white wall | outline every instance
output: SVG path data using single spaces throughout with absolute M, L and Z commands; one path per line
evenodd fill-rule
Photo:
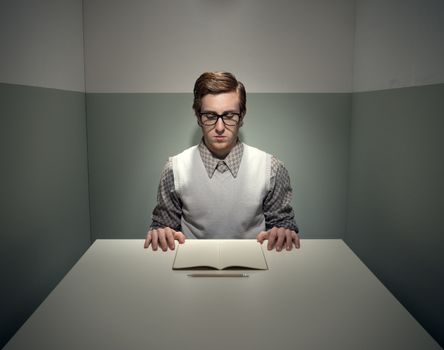
M 85 16 L 86 84 L 88 92 L 190 92 L 195 80 L 205 70 L 231 70 L 246 86 L 248 92 L 350 92 L 352 83 L 352 58 L 354 23 L 354 0 L 187 0 L 116 1 L 102 0 L 84 0 Z
M 87 62 L 86 68 L 87 90 L 91 92 L 189 92 L 197 76 L 204 70 L 224 69 L 237 73 L 238 78 L 246 83 L 249 92 L 347 92 L 352 90 L 361 91 L 440 83 L 444 82 L 444 0 L 356 0 L 356 13 L 354 0 L 297 0 L 293 1 L 239 0 L 172 0 L 128 1 L 85 0 L 85 31 Z M 0 82 L 84 91 L 82 12 L 82 0 L 3 0 L 0 4 Z
M 353 87 L 355 91 L 377 90 L 440 83 L 444 83 L 444 0 L 356 0 L 356 25 Z
M 82 6 L 82 0 L 42 0 L 38 1 L 20 0 L 1 0 L 0 5 L 0 82 L 77 91 L 84 91 L 84 72 Z

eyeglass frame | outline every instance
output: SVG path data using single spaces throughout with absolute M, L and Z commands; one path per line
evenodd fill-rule
M 216 125 L 219 119 L 220 118 L 225 126 L 235 126 L 241 123 L 243 115 L 239 112 L 225 112 L 222 114 L 218 114 L 214 112 L 199 112 L 199 121 L 202 125 L 207 126 L 212 126 Z M 202 121 L 202 116 L 205 114 L 209 114 L 213 115 L 217 117 L 214 123 L 212 124 L 204 124 Z M 239 119 L 234 125 L 230 125 L 226 123 L 225 119 L 224 119 L 228 114 L 232 114 L 237 115 Z

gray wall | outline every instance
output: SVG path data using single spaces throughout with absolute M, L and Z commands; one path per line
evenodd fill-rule
M 356 90 L 363 92 L 353 93 L 350 154 L 350 179 L 348 209 L 348 223 L 345 241 L 424 327 L 443 345 L 444 341 L 444 303 L 442 299 L 444 292 L 444 256 L 441 251 L 444 241 L 443 219 L 444 207 L 444 166 L 443 159 L 444 141 L 442 134 L 444 127 L 444 57 L 444 3 L 440 1 L 368 1 L 357 1 L 356 33 L 354 82 Z
M 1 161 L 0 182 L 0 274 L 1 281 L 0 296 L 0 348 L 9 339 L 79 258 L 90 244 L 85 101 L 83 71 L 82 4 L 81 0 L 67 1 L 2 1 L 0 7 L 0 157 Z
M 73 91 L 85 91 L 84 66 L 82 0 L 5 0 L 0 2 L 0 82 Z
M 354 49 L 353 91 L 369 91 L 413 86 L 444 83 L 444 47 L 442 38 L 444 30 L 444 4 L 442 0 L 356 0 Z
M 350 191 L 347 234 L 344 240 L 425 328 L 443 345 L 443 339 L 444 284 L 442 280 L 444 273 L 443 237 L 444 189 L 444 168 L 443 157 L 444 141 L 441 134 L 444 129 L 444 84 L 360 93 L 353 96 Z
M 195 80 L 203 71 L 216 70 L 231 70 L 248 88 L 248 92 L 350 92 L 352 84 L 354 17 L 354 0 L 222 0 L 153 0 L 147 1 L 129 0 L 123 1 L 85 0 L 86 92 L 163 92 L 190 92 Z

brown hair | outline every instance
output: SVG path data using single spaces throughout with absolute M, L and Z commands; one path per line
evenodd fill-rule
M 217 94 L 231 92 L 237 92 L 239 96 L 239 108 L 242 118 L 246 112 L 246 94 L 244 85 L 236 79 L 234 75 L 228 72 L 218 71 L 214 72 L 204 72 L 196 81 L 194 87 L 194 97 L 193 108 L 197 117 L 201 109 L 201 99 L 208 94 Z

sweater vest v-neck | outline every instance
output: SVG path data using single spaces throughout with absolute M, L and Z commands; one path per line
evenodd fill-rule
M 179 154 L 171 158 L 173 170 L 175 190 L 182 202 L 182 216 L 181 221 L 182 231 L 188 238 L 219 239 L 248 238 L 256 238 L 257 234 L 265 229 L 265 221 L 262 204 L 270 186 L 271 164 L 271 155 L 251 146 L 244 144 L 243 154 L 239 169 L 235 178 L 229 169 L 222 173 L 216 170 L 211 178 L 209 177 L 202 160 L 197 146 L 190 147 Z

